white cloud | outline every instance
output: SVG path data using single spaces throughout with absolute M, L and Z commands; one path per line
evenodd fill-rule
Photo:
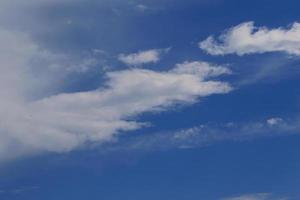
M 231 88 L 229 84 L 223 82 L 207 80 L 211 77 L 226 74 L 229 70 L 223 67 L 214 66 L 200 62 L 189 68 L 189 63 L 177 66 L 169 71 L 159 72 L 141 69 L 131 69 L 106 73 L 107 80 L 104 87 L 92 91 L 73 93 L 56 93 L 62 90 L 62 83 L 68 81 L 69 66 L 65 60 L 65 56 L 53 54 L 41 48 L 25 34 L 8 30 L 0 29 L 0 71 L 0 90 L 1 94 L 0 111 L 0 160 L 10 159 L 16 156 L 45 152 L 66 152 L 83 146 L 89 143 L 100 143 L 113 140 L 118 133 L 139 128 L 145 124 L 131 119 L 141 113 L 157 110 L 163 110 L 170 106 L 180 103 L 193 103 L 200 97 L 230 92 Z M 89 60 L 78 65 L 80 69 L 85 69 L 86 65 L 90 64 Z M 183 65 L 187 65 L 185 70 Z
M 208 53 L 214 55 L 236 54 L 241 56 L 247 54 L 259 53 L 272 52 L 284 52 L 291 55 L 300 55 L 300 23 L 294 22 L 290 28 L 286 28 L 278 27 L 280 28 L 269 29 L 266 27 L 255 27 L 253 22 L 246 22 L 232 28 L 220 36 L 217 41 L 212 35 L 205 40 L 199 43 L 199 47 Z
M 278 198 L 277 196 L 277 198 L 272 195 L 273 194 L 267 193 L 258 193 L 254 194 L 249 194 L 235 197 L 225 198 L 221 200 L 288 200 L 288 198 Z
M 271 118 L 267 120 L 267 124 L 271 126 L 274 126 L 279 124 L 283 122 L 283 119 L 281 118 Z
M 118 58 L 120 61 L 128 65 L 132 65 L 136 66 L 137 65 L 141 65 L 149 63 L 155 63 L 159 61 L 160 59 L 161 54 L 168 51 L 168 49 L 150 49 L 152 50 L 141 51 L 139 52 L 126 55 L 124 54 L 120 54 Z

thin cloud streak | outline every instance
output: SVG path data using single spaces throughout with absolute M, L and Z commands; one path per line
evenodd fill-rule
M 121 149 L 126 150 L 133 150 L 153 151 L 178 148 L 180 149 L 199 148 L 206 146 L 224 142 L 241 142 L 254 140 L 262 138 L 278 137 L 300 134 L 300 119 L 284 119 L 277 117 L 271 117 L 264 121 L 237 123 L 232 122 L 221 124 L 205 124 L 181 130 L 160 132 L 139 136 L 121 141 L 114 146 L 107 147 L 107 151 L 117 151 Z
M 288 200 L 288 198 L 282 198 L 284 197 L 278 198 L 280 197 L 275 197 L 273 194 L 269 193 L 257 193 L 255 194 L 247 194 L 239 196 L 226 198 L 220 199 L 223 200 Z

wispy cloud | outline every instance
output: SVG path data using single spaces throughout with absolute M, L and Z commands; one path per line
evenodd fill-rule
M 212 35 L 205 40 L 199 43 L 199 47 L 203 50 L 210 54 L 215 55 L 236 54 L 241 56 L 247 54 L 259 53 L 272 52 L 284 52 L 291 55 L 300 55 L 300 24 L 296 22 L 291 25 L 290 27 L 286 28 L 278 27 L 280 28 L 269 29 L 266 27 L 255 27 L 253 22 L 247 22 L 231 28 L 220 36 L 217 41 Z
M 150 50 L 140 51 L 136 53 L 128 54 L 120 54 L 118 57 L 119 60 L 124 63 L 128 65 L 132 65 L 134 66 L 141 65 L 149 63 L 155 63 L 159 61 L 161 56 L 161 54 L 165 53 L 169 51 L 169 49 L 152 49 Z
M 224 198 L 221 200 L 288 200 L 288 198 L 286 198 L 280 197 L 282 198 L 276 197 L 270 193 L 257 193 L 255 194 L 248 194 L 234 197 Z
M 137 6 L 136 4 L 136 9 L 142 12 L 143 12 L 149 9 L 148 6 L 147 6 L 143 4 L 138 4 Z
M 0 189 L 0 198 L 3 195 L 19 195 L 24 193 L 33 192 L 40 189 L 38 186 L 22 186 L 24 187 L 20 187 L 11 189 Z
M 277 117 L 271 117 L 263 121 L 245 122 L 232 122 L 220 124 L 216 124 L 210 123 L 176 131 L 170 131 L 154 133 L 147 135 L 138 136 L 136 137 L 118 144 L 114 147 L 111 147 L 112 150 L 125 149 L 140 150 L 151 151 L 161 149 L 166 149 L 179 148 L 183 149 L 192 148 L 199 148 L 205 146 L 227 141 L 240 142 L 262 138 L 284 136 L 296 134 L 299 134 L 300 128 L 300 119 L 284 119 Z

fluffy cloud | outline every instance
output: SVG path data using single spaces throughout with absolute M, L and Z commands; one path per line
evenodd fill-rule
M 241 56 L 247 54 L 259 53 L 272 52 L 284 52 L 291 55 L 300 55 L 300 23 L 295 22 L 291 27 L 285 29 L 281 27 L 273 29 L 269 29 L 265 27 L 255 27 L 253 22 L 246 22 L 232 28 L 220 36 L 217 41 L 212 35 L 205 40 L 199 43 L 199 47 L 211 55 L 215 55 L 236 54 Z
M 149 63 L 155 63 L 159 61 L 160 59 L 161 54 L 168 51 L 168 49 L 150 49 L 152 50 L 141 51 L 139 52 L 126 55 L 124 54 L 120 54 L 118 58 L 120 61 L 128 65 L 132 65 L 136 66 L 137 65 L 141 65 Z
M 142 69 L 131 69 L 119 71 L 108 72 L 103 87 L 91 91 L 72 93 L 61 93 L 63 83 L 68 81 L 69 68 L 66 64 L 64 55 L 56 55 L 42 49 L 25 34 L 4 29 L 0 29 L 0 40 L 1 44 L 0 53 L 0 89 L 1 93 L 0 112 L 0 160 L 13 158 L 17 156 L 43 152 L 67 152 L 91 143 L 99 143 L 113 140 L 117 133 L 136 129 L 142 127 L 144 123 L 137 122 L 132 118 L 142 113 L 157 110 L 163 110 L 170 106 L 180 103 L 193 103 L 200 97 L 230 92 L 231 88 L 227 83 L 208 79 L 231 72 L 226 68 L 221 66 L 213 66 L 205 62 L 184 63 L 168 71 L 160 72 Z M 82 62 L 77 68 L 83 67 L 91 62 Z
M 265 193 L 258 193 L 256 194 L 252 194 L 244 195 L 236 197 L 226 198 L 222 200 L 287 200 L 287 198 L 277 198 L 272 195 L 273 194 Z

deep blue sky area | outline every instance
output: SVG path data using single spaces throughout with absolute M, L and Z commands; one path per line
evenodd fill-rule
M 28 163 L 21 167 L 16 167 L 6 171 L 7 178 L 1 180 L 1 184 L 14 189 L 20 185 L 32 185 L 38 187 L 21 194 L 8 194 L 2 199 L 55 199 L 59 200 L 68 199 L 93 199 L 99 197 L 105 199 L 141 199 L 149 200 L 154 198 L 175 199 L 195 199 L 199 197 L 207 199 L 218 199 L 223 196 L 229 196 L 237 194 L 273 191 L 278 195 L 293 196 L 295 200 L 299 198 L 298 188 L 300 177 L 299 169 L 300 163 L 298 154 L 299 148 L 299 136 L 286 137 L 239 143 L 228 142 L 198 149 L 165 151 L 142 155 L 120 153 L 112 155 L 108 159 L 100 156 L 74 156 L 70 159 L 43 159 L 39 161 Z
M 245 22 L 253 21 L 256 27 L 264 27 L 270 30 L 279 28 L 289 30 L 294 22 L 300 22 L 300 0 L 248 0 L 244 1 L 236 0 L 103 0 L 71 1 L 67 0 L 39 3 L 35 0 L 25 3 L 14 0 L 6 18 L 0 21 L 0 28 L 5 27 L 28 34 L 40 47 L 67 57 L 58 57 L 59 62 L 75 65 L 86 58 L 94 57 L 98 60 L 91 70 L 81 73 L 68 73 L 64 79 L 54 79 L 53 88 L 45 93 L 47 97 L 61 93 L 87 92 L 107 87 L 108 72 L 141 68 L 157 72 L 167 73 L 179 63 L 198 61 L 204 61 L 229 68 L 233 74 L 211 78 L 228 82 L 233 88 L 231 92 L 196 97 L 193 102 L 165 106 L 162 110 L 148 109 L 144 112 L 139 111 L 126 115 L 126 120 L 149 123 L 138 129 L 114 134 L 115 140 L 107 142 L 86 142 L 78 148 L 65 151 L 53 151 L 52 146 L 41 152 L 28 153 L 8 161 L 0 162 L 0 200 L 175 200 L 300 200 L 300 54 L 292 54 L 285 50 L 261 52 L 242 55 L 233 54 L 219 55 L 211 55 L 198 47 L 198 43 L 210 36 L 218 37 L 231 28 Z M 130 66 L 119 59 L 121 54 L 127 55 L 156 48 L 162 54 L 158 62 L 150 62 L 141 67 Z M 205 124 L 207 132 L 200 132 L 200 136 L 190 135 L 192 139 L 177 145 L 171 137 L 178 132 L 198 128 Z M 202 143 L 202 135 L 208 133 L 207 140 Z M 6 122 L 0 123 L 0 132 L 10 131 L 1 128 Z M 38 61 L 37 72 L 44 62 Z M 128 100 L 122 96 L 115 102 Z M 48 79 L 47 70 L 41 79 Z M 23 20 L 17 12 L 25 14 Z M 5 115 L 0 105 L 0 115 Z M 230 127 L 222 132 L 222 126 Z M 23 149 L 15 145 L 12 149 Z M 57 77 L 63 76 L 61 72 Z M 80 130 L 75 134 L 81 134 Z

